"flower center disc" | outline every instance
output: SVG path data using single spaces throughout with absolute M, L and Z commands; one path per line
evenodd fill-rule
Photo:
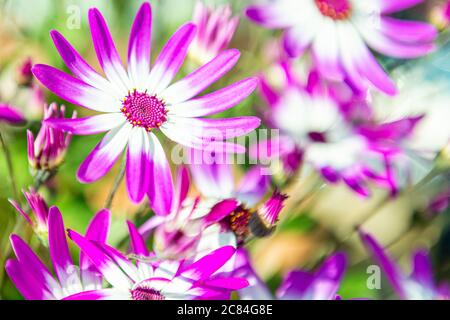
M 247 236 L 249 232 L 249 222 L 251 214 L 248 210 L 242 207 L 239 207 L 227 217 L 227 221 L 230 228 L 235 234 L 239 240 L 244 240 Z
M 135 300 L 148 300 L 146 301 L 153 300 L 165 300 L 165 298 L 161 293 L 161 292 L 152 288 L 148 287 L 144 285 L 138 285 L 136 288 L 131 290 L 131 295 L 134 301 Z
M 134 126 L 139 126 L 144 128 L 148 131 L 160 127 L 167 119 L 167 111 L 165 103 L 154 95 L 150 97 L 146 92 L 142 93 L 135 90 L 129 93 L 127 97 L 123 101 L 123 106 L 121 110 L 129 122 Z
M 351 13 L 351 6 L 348 0 L 315 0 L 316 5 L 322 14 L 323 15 L 331 18 L 334 20 L 345 20 L 349 18 Z

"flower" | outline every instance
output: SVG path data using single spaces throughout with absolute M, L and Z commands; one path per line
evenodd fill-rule
M 235 16 L 232 16 L 232 11 L 230 5 L 224 5 L 217 8 L 211 8 L 206 6 L 202 1 L 198 0 L 195 7 L 193 17 L 193 21 L 196 25 L 198 29 L 197 33 L 193 41 L 189 54 L 194 60 L 203 64 L 207 63 L 227 48 L 234 34 L 239 23 L 239 17 Z
M 132 250 L 137 260 L 135 264 L 112 247 L 88 239 L 70 230 L 69 236 L 91 260 L 103 275 L 106 281 L 111 284 L 112 288 L 89 291 L 70 297 L 70 299 L 94 300 L 103 299 L 128 300 L 151 300 L 229 299 L 231 291 L 240 289 L 248 285 L 247 280 L 220 275 L 218 271 L 235 253 L 235 249 L 231 247 L 223 247 L 216 250 L 198 260 L 192 262 L 184 260 L 178 261 L 154 260 L 146 247 L 144 241 L 133 224 L 129 223 L 130 236 L 132 245 Z
M 0 122 L 5 122 L 9 124 L 15 125 L 23 123 L 25 120 L 23 116 L 23 115 L 13 108 L 12 107 L 5 104 L 0 104 Z
M 388 257 L 386 253 L 377 241 L 370 235 L 360 229 L 360 236 L 363 242 L 366 247 L 383 270 L 387 278 L 395 291 L 401 299 L 410 300 L 435 300 L 450 299 L 450 290 L 448 284 L 443 284 L 438 286 L 434 285 L 432 267 L 428 255 L 425 250 L 418 250 L 414 255 L 412 262 L 413 265 L 412 272 L 409 276 L 403 273 L 395 263 Z
M 24 297 L 26 300 L 58 300 L 86 290 L 100 289 L 102 286 L 102 278 L 96 269 L 83 253 L 80 254 L 80 262 L 79 267 L 73 264 L 66 238 L 64 225 L 61 213 L 56 207 L 52 207 L 49 212 L 48 219 L 48 235 L 49 251 L 53 266 L 57 279 L 55 279 L 53 275 L 26 243 L 18 235 L 11 235 L 11 241 L 13 249 L 17 258 L 8 260 L 5 266 L 6 271 L 13 283 Z M 95 215 L 90 224 L 86 232 L 86 238 L 94 241 L 105 242 L 108 235 L 110 222 L 110 213 L 106 210 L 102 210 Z
M 251 231 L 253 235 L 260 237 L 265 237 L 271 234 L 275 229 L 278 219 L 280 213 L 284 206 L 284 203 L 288 196 L 279 192 L 276 189 L 273 194 L 255 213 L 250 216 L 249 225 Z
M 33 63 L 31 58 L 27 58 L 17 69 L 17 76 L 16 74 L 18 84 L 24 86 L 31 86 L 33 82 L 33 80 L 32 67 Z
M 43 197 L 32 188 L 30 187 L 28 192 L 24 191 L 23 193 L 26 199 L 31 212 L 31 214 L 27 213 L 15 200 L 9 199 L 9 201 L 18 212 L 25 218 L 27 222 L 33 229 L 39 237 L 45 244 L 48 237 L 48 221 L 49 209 Z
M 242 248 L 237 259 L 236 270 L 233 274 L 235 276 L 241 276 L 249 280 L 249 286 L 239 291 L 240 298 L 244 300 L 271 300 L 275 299 L 284 300 L 334 300 L 338 298 L 337 293 L 347 265 L 346 256 L 342 253 L 336 253 L 325 260 L 318 270 L 313 273 L 298 270 L 292 271 L 286 276 L 281 284 L 278 288 L 274 296 L 256 273 L 251 265 L 248 255 Z
M 181 66 L 194 36 L 196 28 L 192 23 L 185 24 L 174 34 L 164 47 L 150 70 L 151 8 L 149 3 L 144 3 L 138 12 L 131 31 L 128 54 L 128 70 L 123 67 L 105 21 L 100 12 L 96 8 L 89 10 L 89 21 L 94 47 L 101 65 L 106 75 L 106 79 L 94 71 L 57 30 L 50 33 L 63 60 L 76 78 L 47 65 L 35 65 L 32 72 L 46 87 L 65 100 L 104 114 L 80 119 L 50 119 L 46 121 L 49 125 L 72 133 L 85 135 L 108 131 L 106 135 L 81 165 L 76 176 L 83 183 L 94 182 L 106 174 L 117 160 L 125 148 L 127 152 L 126 181 L 131 201 L 140 203 L 147 194 L 156 213 L 169 212 L 173 187 L 170 168 L 162 146 L 153 131 L 159 130 L 172 140 L 185 146 L 202 149 L 207 146 L 230 152 L 244 152 L 243 147 L 222 140 L 246 134 L 260 125 L 257 117 L 243 117 L 224 119 L 197 118 L 220 112 L 232 107 L 252 93 L 258 83 L 256 79 L 248 78 L 220 90 L 198 98 L 194 97 L 220 78 L 235 65 L 239 57 L 239 51 L 232 49 L 224 52 L 186 77 L 170 85 Z
M 28 151 L 28 160 L 31 168 L 34 173 L 40 174 L 44 182 L 49 178 L 62 163 L 71 140 L 72 135 L 69 133 L 65 135 L 64 131 L 58 128 L 50 126 L 47 121 L 55 119 L 65 119 L 65 107 L 61 106 L 59 109 L 56 103 L 52 103 L 51 105 L 44 107 L 44 118 L 41 129 L 35 139 L 31 131 L 27 129 Z M 71 119 L 76 119 L 76 113 L 74 112 Z
M 406 21 L 387 16 L 422 2 L 421 0 L 413 1 L 404 0 L 386 1 L 328 0 L 309 0 L 305 1 L 291 0 L 276 0 L 267 4 L 249 7 L 246 11 L 247 16 L 258 24 L 270 29 L 279 28 L 286 29 L 284 37 L 284 46 L 288 54 L 293 57 L 299 57 L 306 49 L 310 49 L 318 70 L 326 77 L 335 80 L 350 79 L 354 85 L 362 89 L 369 83 L 387 94 L 392 95 L 396 93 L 395 85 L 389 78 L 369 50 L 367 46 L 385 55 L 397 58 L 415 58 L 429 53 L 435 48 L 433 43 L 437 36 L 437 32 L 433 26 L 422 22 Z

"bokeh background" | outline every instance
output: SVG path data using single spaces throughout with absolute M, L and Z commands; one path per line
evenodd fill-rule
M 370 290 L 367 286 L 367 267 L 373 263 L 368 258 L 358 239 L 354 226 L 361 225 L 375 236 L 408 269 L 411 255 L 413 248 L 422 247 L 431 249 L 437 279 L 450 280 L 450 222 L 448 210 L 438 214 L 428 213 L 429 200 L 449 183 L 448 175 L 426 182 L 390 200 L 385 191 L 375 189 L 374 196 L 369 199 L 362 199 L 344 187 L 317 185 L 317 175 L 306 173 L 300 177 L 296 177 L 285 192 L 291 195 L 281 218 L 280 226 L 272 238 L 251 242 L 251 250 L 256 269 L 272 288 L 276 288 L 287 271 L 295 268 L 314 269 L 324 257 L 337 250 L 348 252 L 350 265 L 339 292 L 343 298 L 390 298 L 393 292 L 383 279 L 382 290 Z M 131 24 L 135 13 L 142 1 L 70 0 L 0 0 L 0 101 L 10 103 L 22 110 L 28 121 L 26 127 L 3 128 L 13 157 L 14 170 L 20 189 L 34 184 L 28 168 L 25 128 L 38 132 L 43 110 L 42 101 L 63 103 L 58 98 L 42 88 L 18 85 L 17 70 L 30 57 L 34 63 L 45 63 L 67 71 L 54 46 L 49 35 L 51 28 L 60 31 L 96 69 L 100 69 L 93 49 L 87 24 L 87 10 L 94 6 L 99 8 L 106 18 L 119 51 L 124 59 Z M 118 170 L 117 166 L 104 178 L 92 185 L 82 185 L 74 178 L 78 166 L 98 141 L 99 136 L 73 137 L 64 163 L 50 185 L 41 191 L 48 203 L 59 206 L 65 218 L 66 226 L 82 232 L 92 216 L 104 203 Z M 392 100 L 380 101 L 377 105 L 394 109 L 395 104 L 410 99 L 411 107 L 426 108 L 428 103 L 446 107 L 437 116 L 443 126 L 450 126 L 450 103 L 448 86 L 450 82 L 450 51 L 446 42 L 447 36 L 445 30 L 439 44 L 440 50 L 432 55 L 409 62 L 379 57 L 383 65 L 405 86 L 429 86 L 439 91 L 428 96 L 416 98 L 401 96 Z M 236 68 L 214 87 L 218 88 L 223 84 L 267 69 L 265 44 L 276 32 L 257 27 L 242 16 L 240 24 L 231 46 L 240 50 L 242 57 Z M 191 19 L 195 0 L 152 0 L 153 16 L 153 54 L 155 55 L 179 25 Z M 125 220 L 130 219 L 141 222 L 151 215 L 150 209 L 132 206 L 128 198 L 123 184 L 113 204 L 113 223 L 110 241 L 111 245 L 118 245 L 126 235 Z M 0 156 L 0 249 L 5 248 L 18 215 L 6 200 L 12 196 L 3 155 Z M 439 23 L 433 11 L 440 1 L 428 1 L 423 5 L 407 12 L 406 17 Z M 228 116 L 256 114 L 255 107 L 262 102 L 254 95 L 224 114 Z M 2 299 L 20 299 L 20 295 L 7 280 L 0 293 Z M 236 14 L 241 15 L 249 1 L 204 1 L 208 4 L 230 3 Z M 37 241 L 25 225 L 21 230 L 14 230 L 33 243 Z M 78 116 L 89 115 L 86 110 L 77 107 Z M 4 266 L 5 252 L 0 253 L 0 265 Z M 70 114 L 75 106 L 65 103 Z M 238 177 L 245 168 L 235 168 Z M 46 250 L 41 250 L 40 255 L 46 257 Z

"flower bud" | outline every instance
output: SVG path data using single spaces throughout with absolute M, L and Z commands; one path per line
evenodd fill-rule
M 274 229 L 275 230 L 279 215 L 284 206 L 284 203 L 288 196 L 279 192 L 276 189 L 273 194 L 256 212 L 251 215 L 249 225 L 251 231 L 254 236 L 259 237 L 266 237 L 273 233 Z

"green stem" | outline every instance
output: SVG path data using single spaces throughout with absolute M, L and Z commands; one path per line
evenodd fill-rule
M 125 175 L 126 165 L 126 157 L 124 157 L 121 164 L 118 175 L 116 177 L 112 188 L 107 198 L 105 203 L 104 208 L 110 210 L 112 206 L 112 203 L 120 185 Z
M 9 175 L 10 182 L 13 195 L 16 201 L 20 202 L 20 198 L 19 193 L 17 188 L 17 184 L 15 178 L 13 169 L 13 165 L 9 148 L 8 147 L 1 130 L 0 131 L 0 143 L 1 143 L 6 162 L 7 168 Z

